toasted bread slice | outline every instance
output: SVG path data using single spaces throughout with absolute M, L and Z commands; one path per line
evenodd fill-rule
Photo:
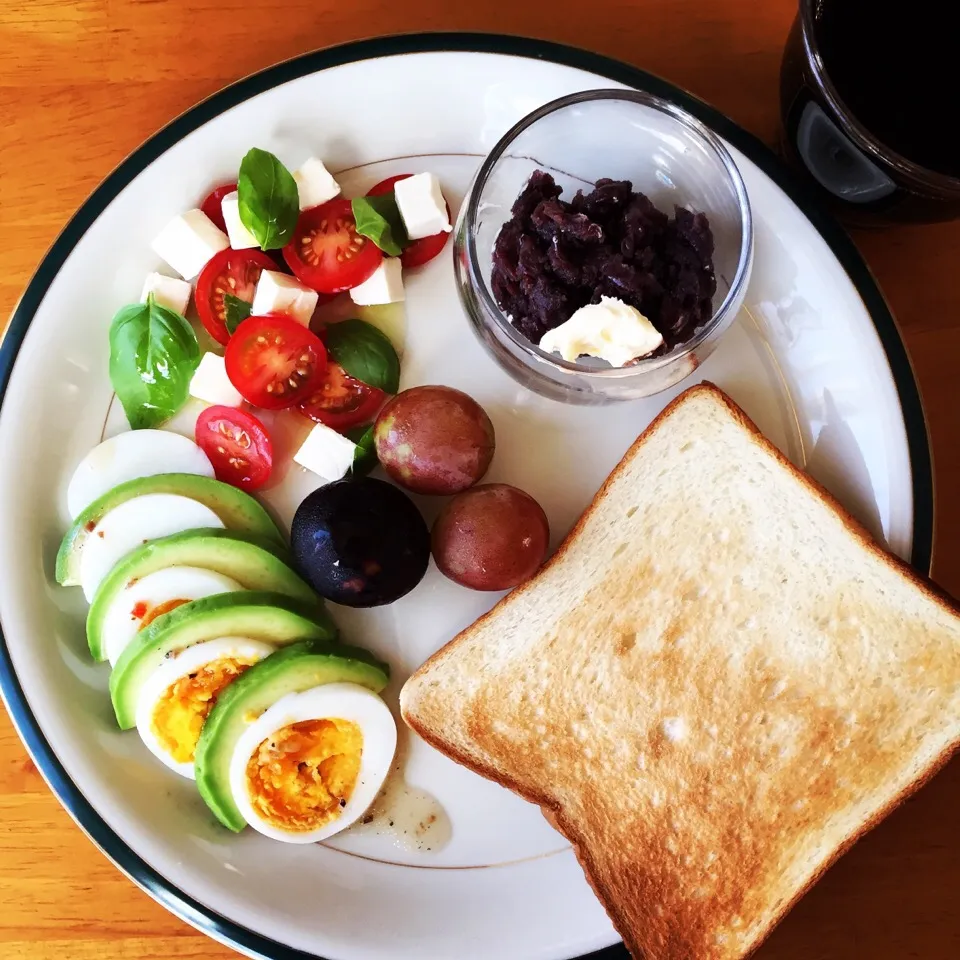
M 902 563 L 883 552 L 829 496 L 783 458 L 719 389 L 703 384 L 678 397 L 633 445 L 555 556 L 539 573 L 429 659 L 407 682 L 400 696 L 407 724 L 445 754 L 541 806 L 575 848 L 589 880 L 634 956 L 646 960 L 731 960 L 750 954 L 805 891 L 840 854 L 944 764 L 960 740 L 960 620 L 953 605 Z

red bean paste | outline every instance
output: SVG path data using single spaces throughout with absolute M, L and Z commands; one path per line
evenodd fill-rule
M 645 194 L 633 191 L 631 182 L 600 179 L 588 194 L 581 190 L 568 202 L 560 199 L 562 190 L 547 172 L 536 170 L 514 204 L 511 218 L 503 225 L 494 247 L 491 283 L 496 302 L 523 336 L 537 344 L 545 333 L 569 319 L 576 310 L 605 296 L 617 298 L 641 311 L 663 335 L 664 341 L 656 356 L 691 338 L 712 316 L 716 282 L 713 263 L 714 239 L 707 216 L 677 206 L 672 219 L 656 207 Z

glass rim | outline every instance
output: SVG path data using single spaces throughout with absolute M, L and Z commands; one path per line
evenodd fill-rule
M 911 160 L 891 148 L 859 121 L 852 110 L 840 95 L 831 78 L 820 51 L 815 32 L 814 6 L 817 0 L 800 0 L 800 11 L 801 33 L 807 61 L 812 67 L 812 75 L 819 91 L 833 110 L 845 133 L 851 137 L 859 147 L 881 163 L 889 166 L 929 188 L 953 196 L 960 194 L 960 178 L 937 171 Z
M 731 308 L 738 301 L 749 276 L 753 245 L 753 218 L 747 190 L 739 169 L 732 156 L 717 135 L 687 111 L 667 100 L 639 90 L 604 88 L 577 92 L 552 100 L 523 117 L 504 134 L 484 159 L 475 176 L 457 233 L 461 235 L 471 279 L 487 312 L 518 349 L 529 358 L 563 373 L 612 379 L 637 377 L 673 364 L 692 354 L 727 318 Z M 507 318 L 484 279 L 476 245 L 474 227 L 479 213 L 480 195 L 493 170 L 519 135 L 540 120 L 569 106 L 597 100 L 625 100 L 666 114 L 684 126 L 720 160 L 735 193 L 740 213 L 741 238 L 737 266 L 727 294 L 711 317 L 689 340 L 663 356 L 641 359 L 626 367 L 592 368 L 545 351 L 522 335 Z

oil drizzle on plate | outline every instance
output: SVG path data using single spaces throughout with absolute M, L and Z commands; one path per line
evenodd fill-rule
M 438 800 L 427 792 L 408 784 L 403 776 L 402 764 L 395 762 L 383 788 L 366 813 L 348 832 L 359 835 L 373 835 L 389 838 L 397 848 L 410 851 L 437 852 L 449 842 L 452 830 L 449 818 Z

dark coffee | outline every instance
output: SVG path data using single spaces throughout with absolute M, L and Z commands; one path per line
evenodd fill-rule
M 960 95 L 960 4 L 955 0 L 910 0 L 899 5 L 872 0 L 799 0 L 799 12 L 786 46 L 781 72 L 782 148 L 787 159 L 833 209 L 848 222 L 867 225 L 898 221 L 936 221 L 960 217 L 960 140 L 956 132 L 956 113 Z
M 886 4 L 868 0 L 821 0 L 814 4 L 814 33 L 827 76 L 854 118 L 888 148 L 916 164 L 955 177 L 960 177 L 960 138 L 956 136 L 955 121 L 960 95 L 960 17 L 956 0 L 915 0 L 902 4 Z

